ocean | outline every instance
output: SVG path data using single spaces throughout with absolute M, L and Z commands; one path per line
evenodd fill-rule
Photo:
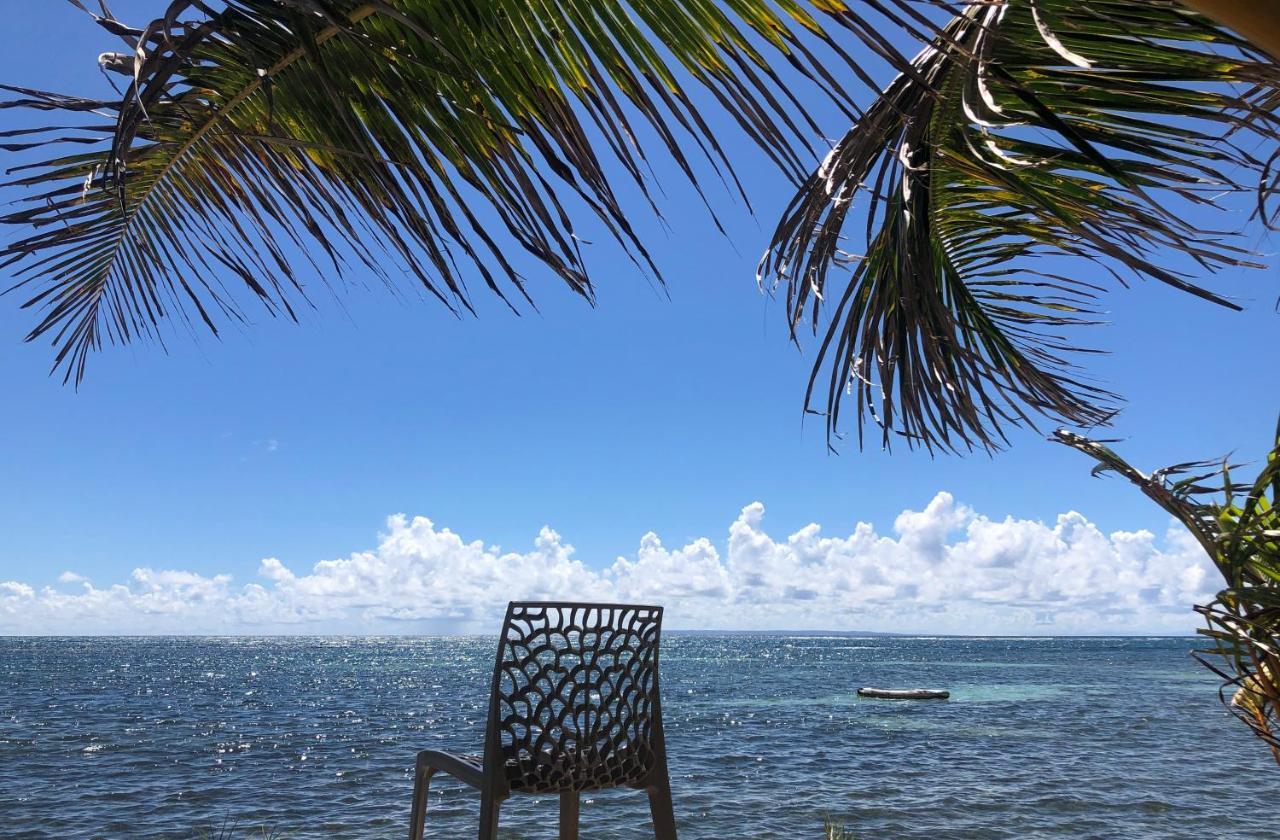
M 1265 747 L 1219 704 L 1216 679 L 1190 658 L 1192 638 L 919 638 L 776 634 L 702 635 L 665 634 L 661 678 L 675 802 L 681 840 L 751 838 L 821 839 L 826 816 L 845 825 L 857 838 L 1280 838 L 1280 773 Z M 425 747 L 479 752 L 495 639 L 492 638 L 0 638 L 0 838 L 189 838 L 228 827 L 247 840 L 265 826 L 287 838 L 404 838 L 407 828 L 414 754 Z M 646 798 L 633 790 L 584 795 L 582 839 L 649 837 Z M 436 777 L 426 836 L 451 839 L 475 836 L 476 798 L 447 777 Z M 557 802 L 551 797 L 515 797 L 503 809 L 503 839 L 556 837 Z M 862 685 L 940 687 L 953 691 L 949 701 L 874 701 L 855 696 Z

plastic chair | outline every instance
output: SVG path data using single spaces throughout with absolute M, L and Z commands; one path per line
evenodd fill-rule
M 580 792 L 626 786 L 648 792 L 656 840 L 677 840 L 661 715 L 659 680 L 659 648 L 663 608 L 654 606 L 514 601 L 508 605 L 494 669 L 483 756 L 470 756 L 425 749 L 417 757 L 410 832 L 411 840 L 423 839 L 430 779 L 437 771 L 446 773 L 479 790 L 481 802 L 479 840 L 496 840 L 500 806 L 512 793 L 560 794 L 559 833 L 561 840 L 577 840 Z

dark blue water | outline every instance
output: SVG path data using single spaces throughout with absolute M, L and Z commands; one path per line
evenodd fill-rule
M 1280 838 L 1280 774 L 1266 750 L 1217 703 L 1214 679 L 1188 658 L 1190 639 L 929 639 L 671 635 L 664 641 L 663 680 L 677 816 L 682 840 L 821 836 L 824 815 L 844 822 L 860 838 Z M 0 837 L 194 837 L 229 818 L 245 827 L 271 826 L 286 837 L 399 838 L 406 834 L 413 757 L 421 747 L 479 750 L 494 641 L 486 639 L 0 639 Z M 583 839 L 647 837 L 647 803 L 635 792 L 606 792 L 584 798 Z M 433 787 L 428 837 L 474 837 L 474 799 L 457 784 L 444 780 Z M 503 809 L 504 838 L 554 838 L 555 801 L 517 797 Z M 858 700 L 855 688 L 876 683 L 949 687 L 952 701 L 915 703 Z

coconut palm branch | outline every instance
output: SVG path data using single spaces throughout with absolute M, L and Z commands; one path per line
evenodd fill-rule
M 1280 764 L 1280 429 L 1278 425 L 1275 444 L 1253 482 L 1239 482 L 1232 476 L 1240 470 L 1223 460 L 1183 463 L 1147 475 L 1130 465 L 1103 442 L 1060 429 L 1055 436 L 1057 441 L 1085 453 L 1096 461 L 1095 476 L 1113 471 L 1131 482 L 1189 530 L 1223 576 L 1226 586 L 1211 603 L 1194 607 L 1207 623 L 1199 632 L 1212 642 L 1212 647 L 1197 652 L 1197 658 L 1224 680 L 1220 695 L 1231 711 L 1269 745 Z
M 1119 398 L 1080 373 L 1075 328 L 1099 320 L 1098 297 L 1107 287 L 1146 277 L 1221 305 L 1237 305 L 1193 281 L 1190 275 L 1253 262 L 1226 236 L 1188 223 L 1185 209 L 1213 204 L 1219 194 L 1257 190 L 1264 220 L 1268 178 L 1274 191 L 1280 119 L 1276 110 L 1280 65 L 1241 37 L 1171 0 L 1009 0 L 969 6 L 891 83 L 806 181 L 787 208 L 761 266 L 760 281 L 784 286 L 793 338 L 808 326 L 819 336 L 819 350 L 806 395 L 806 409 L 825 416 L 829 442 L 842 435 L 841 408 L 852 400 L 859 446 L 877 426 L 883 447 L 903 438 L 908 445 L 946 451 L 1001 448 L 1010 427 L 1032 425 L 1040 418 L 1092 427 L 1112 415 Z
M 273 314 L 294 317 L 317 283 L 349 276 L 353 263 L 391 283 L 404 272 L 455 312 L 473 309 L 466 281 L 478 279 L 513 307 L 530 300 L 525 265 L 540 265 L 588 300 L 594 293 L 573 219 L 582 211 L 599 220 L 639 266 L 660 277 L 605 172 L 615 168 L 650 205 L 649 144 L 670 157 L 702 193 L 698 172 L 712 171 L 746 199 L 727 154 L 702 112 L 713 101 L 787 174 L 802 181 L 816 130 L 792 88 L 799 77 L 857 118 L 836 71 L 857 66 L 829 32 L 842 32 L 893 65 L 907 68 L 873 18 L 854 13 L 838 0 L 488 0 L 174 0 L 163 17 L 139 30 L 120 23 L 103 7 L 98 22 L 127 43 L 127 52 L 101 56 L 103 69 L 122 75 L 119 97 L 97 100 L 15 88 L 1 105 L 50 112 L 57 127 L 5 131 L 6 150 L 49 149 L 45 159 L 19 167 L 9 185 L 29 190 L 0 223 L 32 229 L 0 250 L 0 267 L 11 267 L 40 317 L 29 338 L 47 337 L 56 349 L 55 369 L 79 382 L 91 351 L 104 344 L 159 337 L 167 318 L 209 327 L 246 318 L 244 300 L 258 300 Z M 892 0 L 881 9 L 907 9 L 909 0 Z M 772 65 L 791 67 L 786 84 Z

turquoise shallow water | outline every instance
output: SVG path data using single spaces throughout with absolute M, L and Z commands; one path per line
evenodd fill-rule
M 1261 745 L 1217 703 L 1215 680 L 1188 657 L 1192 639 L 924 639 L 762 635 L 708 636 L 671 634 L 663 643 L 664 703 L 681 840 L 820 836 L 823 814 L 845 822 L 862 838 L 1280 838 L 1280 774 Z M 187 838 L 227 818 L 275 827 L 291 838 L 401 838 L 406 832 L 413 754 L 425 746 L 475 751 L 480 743 L 494 641 L 480 638 L 300 639 L 0 639 L 0 838 Z M 648 837 L 645 799 L 632 791 L 590 794 L 583 807 L 583 839 Z M 473 837 L 475 801 L 462 787 L 444 780 L 432 790 L 430 838 Z M 555 802 L 519 797 L 503 809 L 504 838 L 554 838 Z M 858 699 L 857 686 L 905 684 L 952 689 L 952 701 L 915 703 Z

